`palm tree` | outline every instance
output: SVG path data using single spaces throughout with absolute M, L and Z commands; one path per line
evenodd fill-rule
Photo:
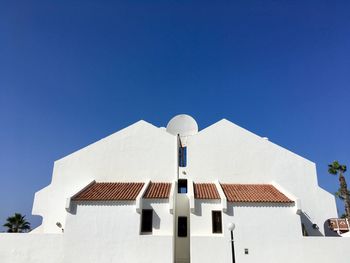
M 23 216 L 19 213 L 15 213 L 15 215 L 7 218 L 6 222 L 3 226 L 8 228 L 7 232 L 12 233 L 21 233 L 26 232 L 30 230 L 30 223 L 26 221 L 25 216 L 25 215 Z
M 343 173 L 345 173 L 347 169 L 346 165 L 340 165 L 338 161 L 334 161 L 333 163 L 328 165 L 328 172 L 331 174 L 335 175 L 339 175 L 339 181 L 340 187 L 338 192 L 337 193 L 338 197 L 339 197 L 344 200 L 345 206 L 345 215 L 350 221 L 350 197 L 349 192 L 347 188 L 347 184 L 344 176 Z
M 341 194 L 341 189 L 339 188 L 337 192 L 334 193 L 335 197 L 339 198 L 340 200 L 344 201 L 345 197 Z M 348 195 L 350 195 L 350 191 L 348 189 Z

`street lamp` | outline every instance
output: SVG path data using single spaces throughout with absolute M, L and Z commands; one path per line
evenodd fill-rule
M 231 240 L 232 256 L 232 263 L 235 263 L 235 255 L 234 246 L 233 231 L 235 228 L 235 224 L 233 223 L 229 223 L 227 226 L 228 229 L 231 233 Z

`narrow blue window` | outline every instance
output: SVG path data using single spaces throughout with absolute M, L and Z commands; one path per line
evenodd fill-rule
M 179 179 L 178 182 L 178 193 L 183 194 L 183 193 L 187 193 L 187 180 L 185 179 Z
M 179 147 L 179 166 L 182 167 L 186 167 L 187 163 L 187 147 Z

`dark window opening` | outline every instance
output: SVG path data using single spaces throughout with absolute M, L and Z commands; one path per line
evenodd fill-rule
M 179 215 L 178 220 L 178 237 L 187 237 L 187 217 L 180 217 Z
M 178 193 L 187 193 L 187 179 L 179 179 L 178 182 Z
M 182 167 L 186 167 L 187 163 L 187 147 L 179 147 L 179 166 Z
M 141 221 L 141 233 L 152 233 L 152 226 L 153 210 L 151 209 L 144 209 L 142 210 Z
M 212 211 L 212 232 L 215 233 L 222 233 L 222 215 L 221 211 Z
M 302 235 L 304 236 L 308 236 L 308 233 L 304 224 L 302 222 Z

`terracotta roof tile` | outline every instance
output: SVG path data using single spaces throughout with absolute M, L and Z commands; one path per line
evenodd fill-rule
M 349 228 L 347 223 L 347 219 L 339 218 L 330 218 L 332 219 L 328 219 L 329 227 L 334 231 L 349 231 Z
M 143 198 L 150 199 L 164 199 L 169 198 L 170 195 L 171 183 L 153 182 L 151 182 L 146 191 Z
M 229 202 L 262 202 L 285 203 L 293 203 L 293 201 L 291 200 L 273 186 L 268 184 L 221 184 L 223 190 Z
M 216 187 L 214 183 L 201 183 L 197 184 L 195 183 L 193 184 L 194 188 L 194 195 L 196 199 L 220 199 L 220 196 Z
M 143 187 L 144 183 L 110 183 L 104 182 L 102 183 L 94 183 L 89 186 L 73 197 L 72 200 L 79 201 L 99 201 L 130 200 L 136 200 L 137 196 Z

